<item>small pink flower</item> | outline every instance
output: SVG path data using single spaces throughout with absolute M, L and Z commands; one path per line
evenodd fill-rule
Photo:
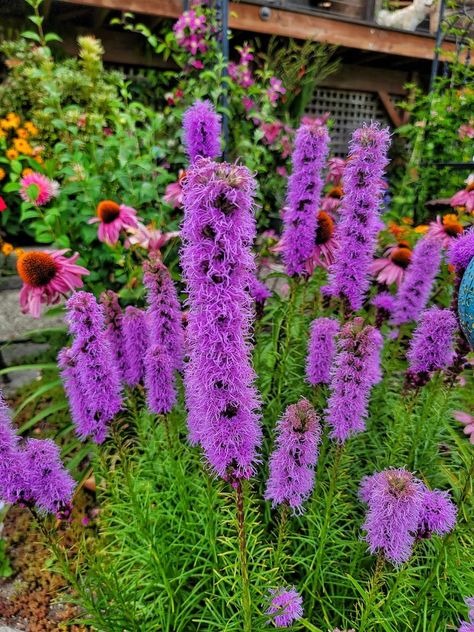
M 6 210 L 8 208 L 3 198 L 3 197 L 0 196 L 0 212 L 2 212 Z
M 470 174 L 466 181 L 466 188 L 462 190 L 457 192 L 450 200 L 450 204 L 453 208 L 460 206 L 465 207 L 467 212 L 474 212 L 474 174 Z
M 330 116 L 330 112 L 325 112 L 324 114 L 318 117 L 306 116 L 302 117 L 301 120 L 301 124 L 305 125 L 309 125 L 320 126 L 325 125 Z
M 84 286 L 81 276 L 90 274 L 87 269 L 76 264 L 79 254 L 75 254 L 69 258 L 63 256 L 68 250 L 64 249 L 57 251 L 31 251 L 23 253 L 17 260 L 17 267 L 18 273 L 23 282 L 19 298 L 22 312 L 31 314 L 35 319 L 40 316 L 41 304 L 49 305 L 58 303 L 61 297 L 79 287 Z
M 276 172 L 281 176 L 283 177 L 287 177 L 288 175 L 287 169 L 283 166 L 280 166 L 276 168 Z
M 448 248 L 453 239 L 463 232 L 463 227 L 459 222 L 456 215 L 452 214 L 447 214 L 441 219 L 438 215 L 435 222 L 430 222 L 427 234 L 440 241 L 445 248 Z
M 279 135 L 283 128 L 283 124 L 279 121 L 276 121 L 272 123 L 261 123 L 260 128 L 264 134 L 264 138 L 265 143 L 270 145 L 274 143 Z
M 179 236 L 179 231 L 166 232 L 164 233 L 152 227 L 148 227 L 140 223 L 139 223 L 137 228 L 128 228 L 126 232 L 130 235 L 124 244 L 128 247 L 138 245 L 150 251 L 158 251 L 170 240 L 175 237 Z
M 242 99 L 242 103 L 246 112 L 256 109 L 256 105 L 254 101 L 245 95 Z
M 99 240 L 108 244 L 112 245 L 117 244 L 121 229 L 134 228 L 138 227 L 138 218 L 136 214 L 136 210 L 131 207 L 123 205 L 119 205 L 115 202 L 110 200 L 103 200 L 98 204 L 97 211 L 97 216 L 88 220 L 88 224 L 99 223 L 98 236 Z
M 406 269 L 411 261 L 412 252 L 408 246 L 403 243 L 391 246 L 385 251 L 385 257 L 376 259 L 372 263 L 370 267 L 370 271 L 376 278 L 379 283 L 389 285 L 393 283 L 400 285 L 403 279 Z
M 182 206 L 182 189 L 181 182 L 185 174 L 184 170 L 180 170 L 179 174 L 179 178 L 176 182 L 168 184 L 165 191 L 165 195 L 163 197 L 164 202 L 168 204 L 174 208 L 178 208 Z
M 21 178 L 20 183 L 20 195 L 24 201 L 40 206 L 47 204 L 51 199 L 59 194 L 59 185 L 56 181 L 52 180 L 37 172 L 35 172 Z
M 453 411 L 454 418 L 465 426 L 464 433 L 470 437 L 470 443 L 474 445 L 474 417 L 468 413 L 461 411 Z
M 271 103 L 274 104 L 279 100 L 280 95 L 285 95 L 286 91 L 281 80 L 276 77 L 270 77 L 270 86 L 267 90 L 267 95 Z
M 463 124 L 459 127 L 458 131 L 458 135 L 461 140 L 468 139 L 474 139 L 474 124 L 471 120 L 468 124 Z

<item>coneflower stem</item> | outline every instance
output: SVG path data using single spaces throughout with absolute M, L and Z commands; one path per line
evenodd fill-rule
M 243 632 L 252 632 L 250 591 L 248 574 L 247 557 L 246 537 L 245 532 L 245 521 L 244 498 L 242 482 L 239 478 L 236 483 L 236 505 L 238 529 L 240 559 L 242 582 L 242 597 L 243 619 Z
M 365 632 L 369 618 L 373 610 L 374 602 L 377 594 L 382 584 L 384 564 L 385 560 L 383 554 L 379 552 L 373 575 L 370 581 L 370 586 L 367 600 L 363 609 L 359 626 L 359 632 Z
M 286 529 L 288 518 L 289 506 L 285 503 L 282 510 L 279 524 L 277 545 L 275 555 L 275 566 L 278 567 L 283 548 Z

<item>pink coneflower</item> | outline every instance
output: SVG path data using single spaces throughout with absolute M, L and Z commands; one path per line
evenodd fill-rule
M 453 411 L 453 416 L 456 420 L 464 425 L 464 433 L 469 436 L 470 443 L 474 445 L 474 416 L 470 414 L 463 411 Z
M 39 173 L 34 172 L 21 178 L 20 183 L 20 195 L 24 201 L 40 206 L 47 204 L 52 198 L 57 196 L 59 192 L 59 186 L 58 182 L 54 181 Z
M 125 243 L 126 248 L 136 244 L 149 251 L 158 251 L 170 240 L 175 237 L 179 236 L 179 231 L 166 232 L 162 233 L 159 229 L 154 229 L 152 225 L 148 227 L 139 222 L 137 228 L 128 228 L 127 231 L 129 235 Z
M 122 204 L 120 205 L 111 200 L 102 200 L 97 207 L 97 216 L 88 220 L 88 224 L 99 223 L 98 236 L 99 240 L 113 246 L 118 242 L 120 231 L 123 229 L 138 227 L 138 220 L 135 209 Z
M 184 170 L 179 171 L 178 181 L 168 184 L 165 191 L 165 195 L 163 197 L 163 201 L 168 204 L 174 208 L 178 208 L 182 206 L 182 181 L 186 175 L 186 173 Z
M 438 215 L 435 222 L 430 222 L 429 229 L 427 234 L 441 241 L 442 245 L 446 248 L 448 248 L 453 239 L 457 237 L 463 232 L 463 227 L 459 222 L 457 215 L 453 214 L 447 214 L 441 219 Z M 473 208 L 474 206 L 474 196 L 473 198 Z
M 326 178 L 326 182 L 336 186 L 340 184 L 342 177 L 346 161 L 343 158 L 333 157 L 328 160 L 328 170 Z
M 19 298 L 22 312 L 31 314 L 35 318 L 40 317 L 41 304 L 51 305 L 59 302 L 60 297 L 77 288 L 83 286 L 82 275 L 88 275 L 89 271 L 85 268 L 76 264 L 79 254 L 75 254 L 68 259 L 64 255 L 68 250 L 64 249 L 57 251 L 31 251 L 23 253 L 17 260 L 17 267 L 18 273 L 24 283 Z
M 335 262 L 335 255 L 338 248 L 338 243 L 334 236 L 335 232 L 335 226 L 333 218 L 326 211 L 319 211 L 318 216 L 318 221 L 316 233 L 315 246 L 312 254 L 306 263 L 306 269 L 309 275 L 314 271 L 315 267 L 320 266 L 326 269 Z
M 385 257 L 374 260 L 370 268 L 371 273 L 374 275 L 379 283 L 389 285 L 393 283 L 399 285 L 403 279 L 406 270 L 411 260 L 412 251 L 405 242 L 401 242 L 397 245 L 393 245 L 388 248 L 385 253 Z
M 466 185 L 465 189 L 458 191 L 451 199 L 449 204 L 453 207 L 465 207 L 466 211 L 470 213 L 474 211 L 474 174 L 470 174 L 466 180 Z
M 332 213 L 338 210 L 340 206 L 343 195 L 343 188 L 339 185 L 335 185 L 328 191 L 321 201 L 321 209 L 328 213 Z

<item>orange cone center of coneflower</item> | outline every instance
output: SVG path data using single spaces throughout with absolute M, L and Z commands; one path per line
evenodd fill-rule
M 118 217 L 120 213 L 120 209 L 119 205 L 115 202 L 110 200 L 103 200 L 98 204 L 97 209 L 97 214 L 100 219 L 103 223 L 108 224 L 114 221 Z
M 404 269 L 407 268 L 411 260 L 412 252 L 408 247 L 402 244 L 398 244 L 400 245 L 392 251 L 390 255 L 390 260 L 396 265 Z
M 33 287 L 42 287 L 48 284 L 55 276 L 57 271 L 57 267 L 54 258 L 50 255 L 44 252 L 38 251 L 31 251 L 20 256 L 17 261 L 17 271 L 22 280 L 27 284 Z
M 330 215 L 324 211 L 320 211 L 318 215 L 318 223 L 316 235 L 316 244 L 321 245 L 326 243 L 330 240 L 333 235 L 334 231 L 334 222 Z
M 471 182 L 467 185 L 466 190 L 468 192 L 474 191 L 474 182 Z
M 461 224 L 457 220 L 457 216 L 453 214 L 449 214 L 444 216 L 442 221 L 445 232 L 449 236 L 455 237 L 459 234 L 463 232 L 463 228 Z
M 334 186 L 328 193 L 328 197 L 340 199 L 343 195 L 343 192 L 342 187 L 338 186 Z

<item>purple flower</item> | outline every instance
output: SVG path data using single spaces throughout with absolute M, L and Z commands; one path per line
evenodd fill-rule
M 221 155 L 220 137 L 221 129 L 221 120 L 219 115 L 215 111 L 212 105 L 209 101 L 201 101 L 197 100 L 191 107 L 186 110 L 183 116 L 184 140 L 187 155 L 191 164 L 199 157 L 208 158 L 215 158 Z
M 449 493 L 437 489 L 433 490 L 425 489 L 422 499 L 422 508 L 418 528 L 418 537 L 429 538 L 433 532 L 438 535 L 444 535 L 452 531 L 456 523 L 457 509 L 450 497 Z
M 249 280 L 249 290 L 251 298 L 257 303 L 264 304 L 266 300 L 272 296 L 272 293 L 266 285 L 261 281 L 252 273 Z
M 71 353 L 75 363 L 74 369 L 78 387 L 74 394 L 81 397 L 83 402 L 82 409 L 88 413 L 86 417 L 81 415 L 81 426 L 76 426 L 77 432 L 82 439 L 90 435 L 96 443 L 103 442 L 107 433 L 107 426 L 120 409 L 122 404 L 119 374 L 110 347 L 104 332 L 104 318 L 103 309 L 97 302 L 94 296 L 87 292 L 81 291 L 73 294 L 67 302 L 67 312 L 66 321 L 73 339 Z
M 462 621 L 458 632 L 474 632 L 474 597 L 469 598 L 465 598 L 465 602 L 469 609 L 468 616 L 470 622 Z
M 395 308 L 396 303 L 395 296 L 388 292 L 381 292 L 374 297 L 371 301 L 371 304 L 377 309 L 376 320 L 375 324 L 379 328 L 383 323 L 384 321 L 388 320 L 391 316 Z
M 409 362 L 409 374 L 427 374 L 438 369 L 446 369 L 452 362 L 454 358 L 454 336 L 457 329 L 457 320 L 453 312 L 448 309 L 441 309 L 435 306 L 423 312 L 419 323 L 413 335 L 407 355 Z
M 389 132 L 387 128 L 381 129 L 376 121 L 369 126 L 365 126 L 355 131 L 352 137 L 349 158 L 344 172 L 343 181 L 344 195 L 340 212 L 341 218 L 336 230 L 336 237 L 340 246 L 336 260 L 331 266 L 327 293 L 345 298 L 353 310 L 357 310 L 361 307 L 370 283 L 370 269 L 377 243 L 377 236 L 381 226 L 379 214 L 383 195 L 383 182 L 382 178 L 387 162 L 387 153 L 389 145 Z
M 313 385 L 330 382 L 330 371 L 336 351 L 336 343 L 335 338 L 341 326 L 337 320 L 332 318 L 321 317 L 312 321 L 310 328 L 310 336 L 306 366 L 306 377 L 308 382 Z
M 250 248 L 256 231 L 252 208 L 255 181 L 246 167 L 202 159 L 195 163 L 188 173 L 184 189 L 184 201 L 185 215 L 182 232 L 183 242 L 181 261 L 187 286 L 189 310 L 187 332 L 187 343 L 189 358 L 185 373 L 185 381 L 190 441 L 201 443 L 208 461 L 216 473 L 223 477 L 248 477 L 252 474 L 261 438 L 258 410 L 259 400 L 253 383 L 255 377 L 250 358 L 251 299 L 247 290 L 249 276 L 254 273 L 254 261 Z
M 123 319 L 123 334 L 127 363 L 125 379 L 127 384 L 132 387 L 144 382 L 145 376 L 145 358 L 149 345 L 149 334 L 146 313 L 142 310 L 133 306 L 126 306 L 125 313 Z
M 19 439 L 14 430 L 12 425 L 10 412 L 0 391 L 0 499 L 9 503 L 14 503 L 24 498 L 24 493 L 25 485 L 19 461 L 18 453 Z
M 396 303 L 392 320 L 393 324 L 400 325 L 417 319 L 427 304 L 433 283 L 439 268 L 441 260 L 441 246 L 438 240 L 425 237 L 418 242 L 413 251 L 411 261 L 396 296 Z
M 367 414 L 369 393 L 372 387 L 380 378 L 380 352 L 382 344 L 380 333 L 372 326 L 363 326 L 363 318 L 357 318 L 343 326 L 337 340 L 337 352 L 331 377 L 330 387 L 331 393 L 328 401 L 327 416 L 327 421 L 332 429 L 330 436 L 340 442 L 344 442 L 351 436 L 365 429 L 365 418 Z
M 149 409 L 156 414 L 166 414 L 171 411 L 176 401 L 176 391 L 174 383 L 174 371 L 173 360 L 168 351 L 162 344 L 156 342 L 146 353 L 146 360 L 145 383 L 147 398 L 147 404 Z
M 117 294 L 111 290 L 107 290 L 101 294 L 100 301 L 103 307 L 106 327 L 105 331 L 105 335 L 114 356 L 117 367 L 121 380 L 125 382 L 127 363 L 124 338 L 123 339 L 122 323 L 123 315 L 119 303 Z
M 304 399 L 296 404 L 288 406 L 282 418 L 278 421 L 277 428 L 276 447 L 270 459 L 270 473 L 265 494 L 265 500 L 272 500 L 273 507 L 286 502 L 294 510 L 301 512 L 303 503 L 310 496 L 314 483 L 314 470 L 318 456 L 318 446 L 321 436 L 321 428 L 318 416 L 312 405 Z
M 269 589 L 270 597 L 270 604 L 265 614 L 272 616 L 267 623 L 273 623 L 275 627 L 285 628 L 290 626 L 294 622 L 302 618 L 303 614 L 302 598 L 294 587 L 282 587 L 275 589 Z
M 282 249 L 284 261 L 288 275 L 305 274 L 305 264 L 312 254 L 315 244 L 317 225 L 317 216 L 323 183 L 322 173 L 328 152 L 329 136 L 326 127 L 307 124 L 300 127 L 297 132 L 295 140 L 295 147 L 292 157 L 292 173 L 288 181 L 288 188 L 287 209 L 284 216 L 283 245 Z
M 474 257 L 474 227 L 466 230 L 455 239 L 451 240 L 448 250 L 448 260 L 455 268 L 457 273 L 461 275 L 468 266 L 470 262 Z
M 68 399 L 71 417 L 79 436 L 84 437 L 90 434 L 90 429 L 94 422 L 91 418 L 91 413 L 88 407 L 86 398 L 83 392 L 79 378 L 77 368 L 77 358 L 71 348 L 62 348 L 58 355 L 58 364 L 64 389 Z

